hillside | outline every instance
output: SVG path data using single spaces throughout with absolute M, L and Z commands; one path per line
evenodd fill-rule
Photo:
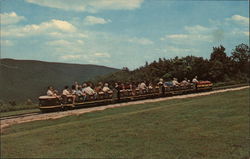
M 94 77 L 111 73 L 117 71 L 118 69 L 111 68 L 103 66 L 93 65 L 74 64 L 58 63 L 44 62 L 40 61 L 28 60 L 1 59 L 0 62 L 0 89 L 1 87 L 0 96 L 0 100 L 6 101 L 13 100 L 20 102 L 22 102 L 28 99 L 36 100 L 38 96 L 45 93 L 48 85 L 53 85 L 56 89 L 60 90 L 66 85 L 71 85 L 75 81 L 82 83 L 83 81 L 88 80 Z

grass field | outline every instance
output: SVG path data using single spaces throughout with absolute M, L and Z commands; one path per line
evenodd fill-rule
M 249 89 L 244 90 L 217 94 L 209 96 L 172 100 L 161 102 L 137 105 L 112 109 L 108 109 L 103 111 L 68 117 L 55 120 L 39 121 L 23 124 L 15 125 L 5 130 L 1 135 L 1 157 L 6 158 L 10 157 L 25 158 L 91 158 L 170 158 L 182 158 L 186 159 L 191 158 L 202 158 L 206 159 L 213 158 L 223 158 L 227 159 L 238 158 L 248 159 L 249 139 Z

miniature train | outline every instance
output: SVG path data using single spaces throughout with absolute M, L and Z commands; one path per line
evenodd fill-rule
M 39 109 L 43 112 L 47 112 L 64 110 L 80 108 L 102 105 L 121 102 L 126 102 L 136 100 L 147 99 L 161 97 L 169 96 L 173 95 L 182 94 L 192 93 L 196 92 L 212 90 L 212 88 L 213 84 L 209 81 L 200 81 L 196 83 L 190 83 L 186 85 L 180 86 L 157 86 L 155 87 L 142 90 L 138 89 L 124 89 L 117 91 L 110 91 L 106 93 L 101 92 L 97 94 L 93 95 L 88 95 L 85 98 L 81 96 L 77 98 L 75 102 L 73 104 L 73 97 L 71 96 L 62 96 L 58 97 L 54 96 L 40 96 L 39 99 Z

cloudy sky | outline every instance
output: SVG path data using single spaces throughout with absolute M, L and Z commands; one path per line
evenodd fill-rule
M 120 68 L 125 66 L 131 69 L 144 65 L 146 61 L 151 61 L 156 60 L 160 57 L 171 58 L 177 56 L 193 55 L 208 58 L 212 50 L 212 46 L 224 45 L 228 54 L 230 54 L 232 49 L 237 45 L 241 43 L 249 44 L 249 16 L 248 1 L 189 1 L 167 0 L 56 0 L 1 0 L 1 58 L 30 59 L 55 62 L 61 62 L 87 64 L 96 64 Z

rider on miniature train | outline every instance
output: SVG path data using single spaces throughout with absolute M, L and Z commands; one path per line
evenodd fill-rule
M 195 91 L 200 90 L 208 90 L 212 88 L 212 83 L 209 81 L 198 81 L 197 76 L 195 76 L 190 83 L 185 77 L 183 81 L 179 82 L 177 78 L 173 78 L 173 80 L 166 82 L 161 78 L 158 83 L 154 85 L 150 82 L 141 81 L 140 83 L 134 83 L 136 82 L 128 83 L 129 82 L 123 83 L 115 83 L 114 87 L 111 88 L 108 83 L 103 84 L 101 81 L 95 88 L 92 83 L 84 83 L 80 85 L 75 81 L 70 90 L 68 86 L 65 86 L 63 91 L 61 95 L 51 86 L 49 86 L 47 92 L 47 96 L 40 96 L 39 98 L 40 108 L 59 108 L 63 105 L 69 105 L 74 106 L 79 103 L 86 103 L 90 101 L 104 101 L 108 99 L 115 99 L 118 101 L 121 99 L 131 97 L 142 97 L 163 96 L 168 93 L 185 92 L 195 90 Z

